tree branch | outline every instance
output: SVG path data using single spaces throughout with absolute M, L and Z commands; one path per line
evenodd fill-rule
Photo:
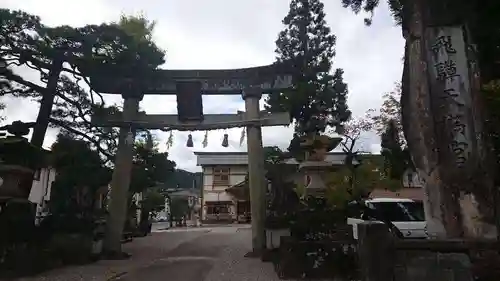
M 34 83 L 26 80 L 24 79 L 20 76 L 16 74 L 7 72 L 5 72 L 1 74 L 8 80 L 10 80 L 30 88 L 38 92 L 43 93 L 43 92 L 45 89 L 45 88 Z
M 100 147 L 100 144 L 86 134 L 68 126 L 62 122 L 58 120 L 49 117 L 49 121 L 54 124 L 61 127 L 66 130 L 72 133 L 80 136 L 95 145 L 97 150 L 104 155 L 109 158 L 113 158 L 114 156 L 106 151 Z

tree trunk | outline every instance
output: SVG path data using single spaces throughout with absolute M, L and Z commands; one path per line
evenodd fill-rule
M 492 166 L 487 153 L 489 145 L 483 130 L 483 121 L 477 64 L 474 55 L 470 50 L 471 43 L 466 18 L 462 11 L 469 11 L 461 1 L 451 0 L 442 1 L 416 0 L 411 2 L 411 6 L 406 6 L 403 28 L 406 41 L 403 80 L 403 91 L 401 100 L 404 130 L 413 161 L 425 187 L 426 199 L 424 203 L 429 232 L 439 237 L 476 237 L 495 236 L 496 232 L 493 221 L 493 212 L 494 206 L 491 200 L 494 188 L 490 170 Z
M 48 76 L 47 84 L 45 88 L 45 91 L 41 93 L 42 97 L 39 112 L 37 117 L 36 124 L 33 129 L 33 133 L 31 139 L 31 144 L 37 146 L 42 147 L 48 126 L 51 113 L 57 89 L 57 85 L 61 71 L 62 71 L 63 63 L 64 62 L 61 55 L 58 56 L 52 63 Z

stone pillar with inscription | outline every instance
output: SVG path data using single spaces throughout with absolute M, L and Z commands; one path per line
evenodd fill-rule
M 493 205 L 486 194 L 491 190 L 493 182 L 489 181 L 484 152 L 486 147 L 483 137 L 482 118 L 477 106 L 479 92 L 474 92 L 474 86 L 475 74 L 470 66 L 467 52 L 469 48 L 465 41 L 465 27 L 454 26 L 429 27 L 426 31 L 426 50 L 430 87 L 430 93 L 432 97 L 432 108 L 436 132 L 436 139 L 439 145 L 438 155 L 441 171 L 440 176 L 447 192 L 442 195 L 452 200 L 441 200 L 447 216 L 458 224 L 453 227 L 457 234 L 473 237 L 490 235 L 494 236 L 494 229 L 485 224 L 483 220 L 491 219 L 493 214 L 488 214 L 487 208 L 480 210 L 479 204 L 492 207 Z
M 424 182 L 424 186 L 427 197 L 425 201 L 426 218 L 430 235 L 440 237 L 494 237 L 496 233 L 494 225 L 490 221 L 493 216 L 493 204 L 492 199 L 493 181 L 489 172 L 487 140 L 483 132 L 483 120 L 477 67 L 475 61 L 473 48 L 467 40 L 470 36 L 458 17 L 451 17 L 452 10 L 441 2 L 415 1 L 406 8 L 412 11 L 407 16 L 404 32 L 407 40 L 403 81 L 402 111 L 405 134 L 414 162 L 420 177 Z M 446 17 L 437 16 L 440 9 Z

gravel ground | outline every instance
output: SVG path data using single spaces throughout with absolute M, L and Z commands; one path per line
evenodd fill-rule
M 223 249 L 218 259 L 204 281 L 279 281 L 271 263 L 265 263 L 257 258 L 245 258 L 244 255 L 251 251 L 251 229 L 241 229 L 227 242 L 231 245 Z
M 139 268 L 144 267 L 163 257 L 170 251 L 183 243 L 201 236 L 210 230 L 203 232 L 162 233 L 153 233 L 147 237 L 134 239 L 134 241 L 123 245 L 123 250 L 133 255 L 129 260 L 115 261 L 104 260 L 91 264 L 79 266 L 73 266 L 56 269 L 37 276 L 19 279 L 16 281 L 105 281 L 112 280 L 119 276 L 125 272 L 129 272 Z
M 124 245 L 124 250 L 132 254 L 132 258 L 124 261 L 101 261 L 94 264 L 58 269 L 36 277 L 20 279 L 16 281 L 77 281 L 81 280 L 90 281 L 161 281 L 165 280 L 180 281 L 279 281 L 271 263 L 265 263 L 257 258 L 247 258 L 243 256 L 251 250 L 251 231 L 248 226 L 228 226 L 208 229 L 204 232 L 199 231 L 166 232 L 154 233 L 148 237 L 136 239 L 131 243 Z

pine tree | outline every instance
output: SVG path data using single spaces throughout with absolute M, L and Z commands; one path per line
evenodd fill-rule
M 318 0 L 291 0 L 289 14 L 282 20 L 285 27 L 279 34 L 276 44 L 277 62 L 286 63 L 292 68 L 294 90 L 270 95 L 266 101 L 266 109 L 273 111 L 288 111 L 296 122 L 295 132 L 300 136 L 309 133 L 324 132 L 327 126 L 338 127 L 351 116 L 348 109 L 346 99 L 348 91 L 347 85 L 343 80 L 343 69 L 337 69 L 332 73 L 332 63 L 335 53 L 336 38 L 331 32 L 330 28 L 326 25 L 324 7 L 323 3 Z

